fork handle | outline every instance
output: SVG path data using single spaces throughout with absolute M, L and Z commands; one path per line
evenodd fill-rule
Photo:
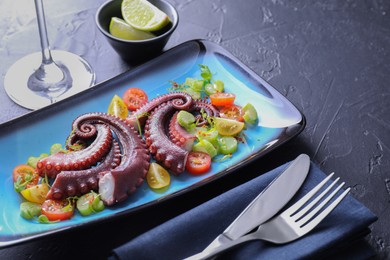
M 253 233 L 246 235 L 235 240 L 224 243 L 218 247 L 212 248 L 207 249 L 197 254 L 196 254 L 184 259 L 185 260 L 202 260 L 209 259 L 217 255 L 222 252 L 226 251 L 243 243 L 254 240 L 258 239 L 258 237 Z

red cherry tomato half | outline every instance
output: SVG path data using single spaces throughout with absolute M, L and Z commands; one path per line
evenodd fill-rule
M 34 167 L 30 166 L 26 164 L 22 164 L 17 166 L 13 169 L 13 181 L 18 183 L 26 188 L 28 188 L 37 185 L 39 180 L 39 176 Z
M 222 107 L 220 110 L 220 117 L 229 119 L 236 120 L 242 122 L 244 121 L 243 114 L 244 116 L 244 113 L 241 106 L 235 105 L 230 105 L 232 106 Z
M 46 216 L 50 221 L 65 220 L 70 219 L 72 216 L 74 212 L 74 206 L 67 199 L 61 200 L 53 200 L 49 199 L 44 201 L 42 205 L 42 214 Z
M 190 173 L 195 175 L 199 175 L 205 173 L 210 169 L 211 165 L 211 158 L 209 154 L 202 152 L 190 152 L 187 159 L 186 166 L 186 170 Z
M 129 110 L 134 111 L 136 110 L 146 103 L 147 103 L 148 99 L 148 97 L 146 93 L 141 89 L 137 88 L 130 88 L 128 89 L 127 89 L 122 98 Z
M 212 104 L 216 106 L 229 106 L 233 105 L 236 96 L 232 93 L 227 93 L 217 92 L 219 93 L 211 94 L 210 97 L 211 104 Z

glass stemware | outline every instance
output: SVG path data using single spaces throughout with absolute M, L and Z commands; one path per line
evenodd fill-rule
M 83 59 L 77 55 L 66 51 L 56 50 L 51 50 L 48 39 L 46 24 L 42 0 L 34 0 L 38 24 L 41 46 L 41 52 L 33 53 L 22 58 L 13 64 L 8 70 L 4 80 L 4 85 L 6 92 L 11 99 L 18 104 L 29 109 L 38 109 L 75 94 L 93 85 L 95 81 L 95 74 L 89 64 Z

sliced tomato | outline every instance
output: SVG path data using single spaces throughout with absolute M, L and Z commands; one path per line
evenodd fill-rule
M 146 103 L 147 103 L 148 99 L 148 97 L 147 95 L 142 89 L 138 88 L 130 88 L 128 89 L 127 89 L 122 98 L 129 110 L 134 111 L 136 110 Z
M 35 168 L 26 164 L 22 164 L 17 166 L 13 169 L 13 179 L 16 192 L 20 192 L 21 190 L 29 188 L 38 184 L 39 178 L 39 176 Z
M 210 96 L 211 105 L 212 104 L 219 107 L 222 106 L 229 106 L 233 105 L 236 95 L 232 93 L 229 93 L 220 92 L 212 94 Z
M 127 105 L 125 103 L 119 96 L 115 95 L 114 96 L 113 98 L 112 98 L 108 108 L 107 113 L 118 117 L 124 119 L 127 117 L 129 112 L 128 109 Z
M 148 185 L 153 189 L 159 189 L 167 187 L 170 183 L 170 175 L 168 171 L 160 165 L 158 163 L 152 162 L 149 167 L 149 169 L 147 173 L 146 178 Z
M 241 122 L 245 121 L 244 120 L 243 116 L 244 114 L 242 107 L 237 105 L 233 105 L 229 106 L 226 106 L 221 108 L 220 111 L 220 117 L 225 118 L 236 120 Z
M 54 200 L 48 199 L 43 202 L 42 207 L 42 214 L 46 216 L 50 221 L 65 220 L 70 219 L 72 216 L 74 212 L 74 206 L 70 201 L 66 199 L 62 200 Z
M 211 158 L 209 154 L 202 152 L 190 152 L 187 159 L 186 166 L 186 170 L 190 173 L 195 175 L 199 175 L 205 173 L 210 169 L 211 165 Z
M 49 191 L 49 185 L 45 183 L 40 183 L 42 184 L 35 185 L 23 190 L 20 192 L 23 197 L 28 201 L 41 204 L 46 200 L 46 196 Z

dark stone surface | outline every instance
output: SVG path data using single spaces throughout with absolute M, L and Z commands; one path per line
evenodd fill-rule
M 371 227 L 372 233 L 365 239 L 376 252 L 379 259 L 390 258 L 390 176 L 389 172 L 390 140 L 390 2 L 385 0 L 363 1 L 291 1 L 277 0 L 269 1 L 249 0 L 243 1 L 171 0 L 179 10 L 180 24 L 168 44 L 167 49 L 190 39 L 203 38 L 216 42 L 231 52 L 283 94 L 303 112 L 307 119 L 306 129 L 296 138 L 283 147 L 247 166 L 243 170 L 203 187 L 195 193 L 185 195 L 132 215 L 116 219 L 95 227 L 82 228 L 4 249 L 0 251 L 0 259 L 39 259 L 81 257 L 100 259 L 106 258 L 111 249 L 156 225 L 224 191 L 294 158 L 304 151 L 327 173 L 334 171 L 353 189 L 352 194 L 375 213 L 380 219 Z M 90 62 L 96 72 L 98 83 L 127 70 L 131 67 L 123 62 L 100 34 L 94 24 L 94 14 L 102 0 L 68 1 L 45 1 L 49 35 L 52 48 L 68 50 L 80 55 Z M 19 58 L 31 52 L 39 51 L 39 41 L 32 1 L 17 1 L 5 0 L 0 3 L 0 71 L 3 78 L 9 66 Z M 0 85 L 0 121 L 4 122 L 29 112 L 13 103 L 4 92 L 2 79 Z

